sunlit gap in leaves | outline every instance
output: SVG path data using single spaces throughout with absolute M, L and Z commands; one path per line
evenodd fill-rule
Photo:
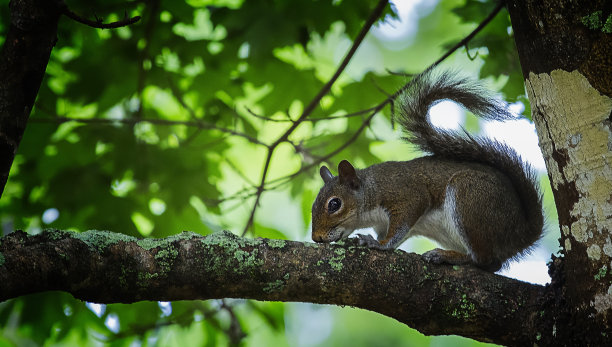
M 46 224 L 48 224 L 52 223 L 59 218 L 59 211 L 55 208 L 50 208 L 46 210 L 45 210 L 42 215 L 42 222 Z
M 104 324 L 110 331 L 116 334 L 119 332 L 120 328 L 119 318 L 116 314 L 112 313 L 107 316 L 107 317 Z
M 90 302 L 86 302 L 86 307 L 90 309 L 94 314 L 100 318 L 104 313 L 106 309 L 106 305 L 102 304 L 92 303 Z
M 330 308 L 324 305 L 320 305 L 301 303 L 286 303 L 287 310 L 285 314 L 285 325 L 287 338 L 291 346 L 297 346 L 302 347 L 319 345 L 331 335 L 334 322 L 333 314 Z M 318 333 L 313 334 L 314 330 Z
M 162 301 L 158 302 L 158 304 L 159 307 L 162 312 L 162 317 L 166 317 L 170 315 L 172 312 L 172 307 L 171 302 L 161 302 Z
M 413 42 L 418 30 L 418 21 L 419 17 L 425 16 L 435 8 L 437 1 L 423 0 L 393 0 L 389 2 L 396 10 L 399 19 L 386 19 L 384 23 L 377 25 L 372 29 L 372 33 L 381 40 L 382 44 L 386 43 L 386 48 L 394 50 L 400 50 L 410 46 Z

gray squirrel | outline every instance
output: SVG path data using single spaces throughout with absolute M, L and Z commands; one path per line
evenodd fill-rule
M 500 120 L 514 119 L 503 103 L 497 101 L 477 83 L 448 72 L 438 73 L 427 71 L 413 78 L 404 93 L 398 111 L 398 121 L 405 132 L 405 139 L 431 155 L 404 162 L 384 162 L 357 171 L 346 159 L 338 164 L 338 176 L 333 176 L 326 166 L 321 166 L 320 173 L 324 184 L 312 206 L 312 239 L 316 242 L 333 242 L 347 237 L 356 229 L 372 227 L 377 235 L 377 241 L 371 235 L 359 235 L 360 244 L 379 249 L 395 249 L 409 237 L 420 235 L 437 241 L 444 249 L 437 248 L 423 254 L 423 258 L 431 263 L 471 264 L 491 272 L 498 271 L 508 259 L 522 255 L 542 236 L 543 227 L 542 198 L 534 171 L 514 150 L 504 144 L 491 139 L 475 137 L 467 133 L 440 129 L 432 126 L 427 116 L 430 107 L 440 100 L 449 99 L 459 103 L 476 115 L 485 119 Z

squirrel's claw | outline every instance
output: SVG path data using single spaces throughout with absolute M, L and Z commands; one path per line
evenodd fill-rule
M 365 235 L 361 234 L 358 234 L 359 245 L 361 246 L 365 246 L 369 248 L 378 249 L 387 249 L 369 234 Z

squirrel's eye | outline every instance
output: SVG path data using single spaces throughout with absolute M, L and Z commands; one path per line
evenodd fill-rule
M 328 213 L 333 213 L 339 210 L 342 204 L 341 200 L 338 198 L 333 198 L 329 200 L 328 205 Z

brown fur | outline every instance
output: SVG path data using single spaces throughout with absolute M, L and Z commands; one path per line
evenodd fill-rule
M 523 253 L 541 237 L 543 222 L 541 199 L 533 171 L 523 163 L 514 150 L 493 140 L 476 138 L 438 129 L 432 126 L 427 118 L 428 108 L 439 99 L 448 98 L 458 101 L 476 114 L 489 119 L 507 119 L 509 114 L 498 104 L 490 101 L 478 86 L 444 73 L 432 81 L 430 72 L 415 78 L 402 106 L 400 123 L 408 133 L 407 139 L 433 155 L 404 162 L 385 162 L 357 171 L 348 161 L 342 161 L 338 167 L 339 175 L 335 178 L 325 166 L 320 171 L 325 183 L 312 207 L 313 225 L 312 238 L 318 242 L 332 242 L 349 235 L 354 229 L 374 227 L 379 241 L 361 236 L 362 243 L 371 247 L 388 249 L 396 248 L 406 239 L 415 235 L 422 235 L 438 241 L 446 250 L 436 249 L 424 254 L 425 259 L 438 263 L 464 264 L 469 262 L 490 271 L 496 271 L 509 259 Z M 330 212 L 329 207 L 341 207 Z

